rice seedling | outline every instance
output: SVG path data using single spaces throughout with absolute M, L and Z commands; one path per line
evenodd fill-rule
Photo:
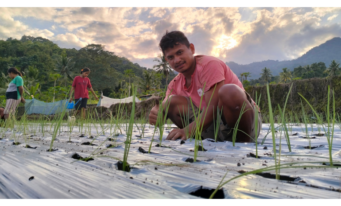
M 221 119 L 222 115 L 223 107 L 220 109 L 221 108 L 217 108 L 217 112 L 216 117 L 215 119 L 214 114 L 213 112 L 213 116 L 214 136 L 215 142 L 217 142 L 217 138 L 219 133 L 220 123 L 221 125 Z
M 187 139 L 191 138 L 190 137 L 190 134 L 188 125 L 190 124 L 189 115 L 189 110 L 188 108 L 186 113 L 185 110 L 184 105 L 182 108 L 182 113 L 179 107 L 178 106 L 178 110 L 180 115 L 181 122 Z M 194 131 L 191 131 L 191 135 L 192 133 Z
M 327 143 L 328 141 L 329 157 L 330 165 L 333 166 L 332 153 L 332 148 L 334 132 L 335 118 L 335 104 L 334 91 L 333 94 L 333 112 L 332 129 L 332 133 L 330 133 L 330 112 L 329 108 L 330 102 L 330 86 L 328 86 L 327 112 L 327 124 L 328 131 L 326 131 L 325 127 L 323 127 L 325 134 L 326 132 Z M 306 102 L 310 107 L 314 113 L 317 118 L 318 118 L 318 122 L 321 123 L 321 120 L 318 114 L 306 98 L 304 98 L 302 94 L 298 93 Z
M 276 167 L 277 166 L 276 149 L 275 131 L 274 121 L 273 116 L 271 103 L 271 99 L 269 89 L 269 84 L 267 84 L 267 95 L 268 99 L 269 113 L 269 117 L 271 130 L 272 136 L 273 150 L 273 154 L 275 162 Z M 279 174 L 277 168 L 276 170 L 276 179 L 280 178 L 279 177 Z
M 193 113 L 194 117 L 194 121 L 192 127 L 193 128 L 194 126 L 195 130 L 194 128 L 195 135 L 194 133 L 195 140 L 194 155 L 194 162 L 196 162 L 198 150 L 199 150 L 199 141 L 201 141 L 202 149 L 203 151 L 203 146 L 201 136 L 205 121 L 208 109 L 208 107 L 209 107 L 215 91 L 216 87 L 216 84 L 213 89 L 213 91 L 208 103 L 207 105 L 206 103 L 206 109 L 204 108 L 202 109 L 206 111 L 204 113 L 201 111 L 200 110 L 201 106 L 204 95 L 201 96 L 200 103 L 198 109 L 198 111 L 194 111 L 196 110 L 194 106 L 191 98 L 189 98 Z M 206 82 L 203 87 L 203 91 L 205 91 Z
M 309 136 L 308 127 L 308 120 L 306 116 L 305 111 L 301 100 L 302 115 L 305 128 L 305 131 L 304 129 L 306 136 L 306 137 L 309 141 L 309 149 L 311 149 L 311 141 Z
M 133 126 L 135 114 L 135 101 L 136 93 L 136 89 L 133 85 L 133 100 L 131 113 L 130 115 L 129 126 L 126 132 L 126 137 L 124 153 L 123 160 L 123 165 L 122 167 L 123 171 L 128 171 L 129 173 L 130 169 L 126 166 L 129 166 L 128 161 L 127 163 L 130 147 L 130 146 L 132 138 Z

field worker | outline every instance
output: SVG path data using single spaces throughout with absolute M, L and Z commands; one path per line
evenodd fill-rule
M 76 76 L 73 81 L 72 86 L 70 93 L 70 98 L 69 102 L 72 102 L 73 98 L 72 97 L 73 90 L 74 91 L 75 104 L 76 102 L 75 108 L 77 111 L 76 115 L 82 110 L 81 115 L 82 119 L 85 119 L 85 115 L 87 104 L 87 102 L 89 98 L 88 89 L 91 91 L 97 101 L 98 99 L 92 87 L 90 80 L 87 76 L 91 73 L 89 68 L 82 68 L 80 76 Z
M 9 83 L 8 88 L 6 91 L 6 106 L 3 112 L 4 118 L 4 119 L 8 119 L 9 117 L 14 118 L 15 113 L 16 109 L 20 102 L 25 103 L 25 99 L 23 97 L 23 91 L 24 91 L 23 87 L 24 83 L 22 78 L 22 74 L 15 68 L 9 68 L 8 71 L 8 75 L 13 80 Z
M 201 114 L 206 114 L 206 117 L 202 119 L 203 126 L 202 139 L 209 138 L 214 139 L 214 122 L 217 118 L 217 108 L 222 109 L 221 122 L 217 139 L 219 141 L 232 141 L 233 130 L 239 117 L 244 102 L 245 104 L 245 111 L 240 120 L 236 138 L 236 142 L 249 142 L 254 141 L 255 137 L 259 135 L 262 120 L 259 109 L 250 96 L 244 89 L 242 84 L 230 68 L 222 61 L 215 57 L 203 55 L 195 55 L 195 47 L 181 31 L 172 31 L 165 34 L 160 41 L 159 45 L 166 60 L 173 69 L 179 73 L 169 84 L 167 89 L 166 96 L 162 103 L 163 107 L 163 114 L 167 116 L 178 128 L 172 130 L 167 136 L 167 140 L 186 139 L 194 136 L 196 126 L 190 99 L 192 100 L 196 112 L 199 108 L 201 96 L 203 97 L 200 110 Z M 156 124 L 159 105 L 155 105 L 150 112 L 149 119 L 150 124 Z M 255 109 L 258 113 L 258 130 L 256 135 L 255 132 Z M 186 114 L 189 119 L 190 124 L 183 126 L 183 118 Z M 167 104 L 169 105 L 168 113 L 165 114 Z M 189 131 L 189 136 L 186 138 L 186 131 Z M 168 104 L 166 101 L 169 96 Z

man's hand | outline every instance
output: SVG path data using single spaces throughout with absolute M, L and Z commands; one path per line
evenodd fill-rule
M 159 106 L 157 103 L 151 110 L 150 114 L 149 115 L 149 123 L 152 125 L 156 125 L 158 112 L 159 110 Z
M 98 102 L 99 98 L 96 96 L 95 97 L 95 98 Z
M 71 98 L 70 96 L 69 102 L 71 103 L 73 100 L 72 96 Z
M 21 98 L 21 102 L 24 103 L 26 102 L 24 98 L 22 96 Z
M 186 134 L 184 130 L 185 129 L 181 129 L 178 128 L 174 129 L 168 134 L 168 135 L 166 139 L 167 140 L 175 140 L 181 138 L 181 140 L 185 140 L 187 139 Z

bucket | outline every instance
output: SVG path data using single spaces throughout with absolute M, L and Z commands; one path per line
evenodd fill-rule
M 75 103 L 73 102 L 68 102 L 67 107 L 67 109 L 75 109 Z M 81 97 L 76 103 L 76 104 L 83 99 Z

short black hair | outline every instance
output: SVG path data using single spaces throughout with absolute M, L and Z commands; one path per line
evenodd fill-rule
M 90 72 L 90 69 L 86 67 L 81 70 L 81 74 L 84 72 Z
M 183 32 L 179 31 L 172 31 L 170 32 L 166 31 L 166 33 L 162 38 L 160 41 L 159 45 L 164 55 L 164 51 L 169 48 L 172 48 L 179 43 L 186 45 L 189 49 L 190 44 L 187 38 L 184 34 Z

